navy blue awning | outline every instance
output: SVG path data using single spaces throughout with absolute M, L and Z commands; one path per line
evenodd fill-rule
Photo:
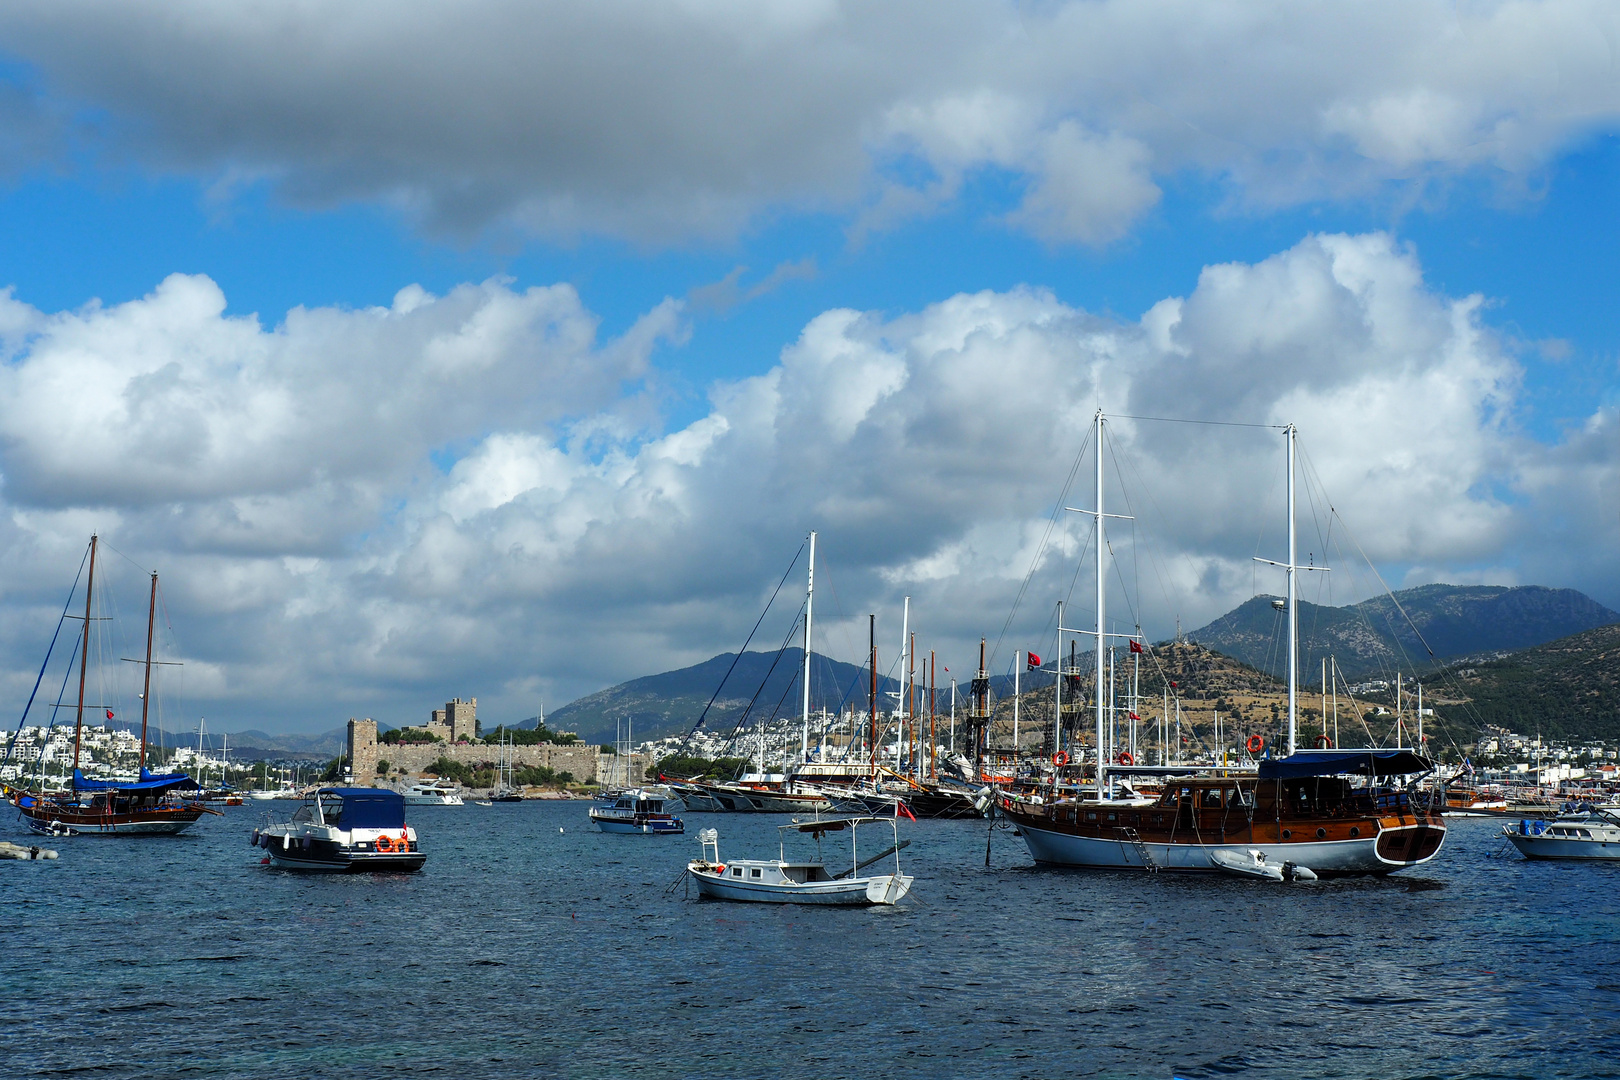
M 399 792 L 376 788 L 321 788 L 318 794 L 321 798 L 323 816 L 328 822 L 346 830 L 358 829 L 399 829 L 405 825 L 405 799 Z M 339 822 L 333 822 L 328 806 L 328 797 L 341 797 L 342 804 Z
M 139 781 L 94 780 L 86 778 L 78 768 L 74 770 L 72 783 L 75 791 L 102 791 L 111 790 L 144 793 L 158 793 L 170 790 L 199 790 L 199 785 L 189 776 L 183 773 L 163 774 L 154 774 L 142 767 Z
M 1284 758 L 1264 760 L 1258 763 L 1258 774 L 1261 779 L 1286 779 L 1337 775 L 1396 776 L 1427 772 L 1434 768 L 1434 761 L 1407 749 L 1382 750 L 1367 749 L 1363 750 L 1303 750 Z

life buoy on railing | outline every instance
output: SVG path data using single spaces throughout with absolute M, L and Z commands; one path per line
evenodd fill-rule
M 1117 758 L 1117 763 L 1123 765 L 1134 765 L 1135 761 L 1134 757 L 1129 751 L 1121 751 Z
M 1059 750 L 1052 755 L 1053 764 L 1059 767 L 1065 766 L 1069 761 L 1069 756 L 1065 751 Z
M 396 850 L 393 838 L 385 834 L 377 837 L 375 841 L 375 850 L 380 853 L 392 853 Z
M 1247 741 L 1246 746 L 1249 753 L 1254 754 L 1261 752 L 1264 747 L 1264 739 L 1260 736 L 1256 734 L 1251 736 Z
M 1333 740 L 1324 734 L 1317 736 L 1315 741 L 1317 749 L 1333 749 L 1334 745 Z

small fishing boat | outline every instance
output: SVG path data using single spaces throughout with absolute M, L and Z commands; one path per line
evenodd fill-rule
M 453 781 L 442 779 L 434 782 L 420 781 L 407 787 L 402 794 L 406 805 L 415 806 L 461 806 L 465 803 L 459 787 Z
M 1542 820 L 1521 820 L 1517 826 L 1503 826 L 1503 834 L 1526 859 L 1595 860 L 1620 860 L 1620 807 L 1600 806 L 1583 803 L 1566 809 L 1550 822 Z
M 898 823 L 891 818 L 853 817 L 797 822 L 779 827 L 779 857 L 775 860 L 746 860 L 720 861 L 716 829 L 703 829 L 699 835 L 703 856 L 687 865 L 702 897 L 752 902 L 840 905 L 892 905 L 907 895 L 914 879 L 901 873 L 898 852 L 910 843 L 898 839 Z M 820 853 L 822 836 L 847 829 L 850 833 L 852 866 L 837 874 L 828 871 Z M 854 837 L 859 826 L 882 823 L 894 830 L 894 845 L 876 855 L 861 861 Z M 818 854 L 814 860 L 790 861 L 785 858 L 785 838 L 790 831 L 814 837 Z M 860 877 L 862 869 L 893 854 L 894 873 Z
M 416 832 L 405 823 L 406 800 L 400 793 L 384 788 L 321 788 L 285 822 L 268 824 L 252 833 L 252 844 L 267 851 L 269 866 L 278 869 L 323 872 L 409 872 L 421 869 L 427 856 L 419 850 Z
M 684 833 L 684 825 L 681 819 L 666 812 L 664 799 L 643 789 L 633 789 L 619 794 L 610 802 L 589 808 L 589 816 L 601 831 L 612 833 L 679 834 Z

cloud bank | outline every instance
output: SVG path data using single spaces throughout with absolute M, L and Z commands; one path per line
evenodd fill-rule
M 838 2 L 834 0 L 581 4 L 489 0 L 453 5 L 268 3 L 247 7 L 181 0 L 153 9 L 111 0 L 21 0 L 0 11 L 0 39 L 16 64 L 0 102 L 0 141 L 27 159 L 64 158 L 67 145 L 205 179 L 221 191 L 261 182 L 302 206 L 384 200 L 436 233 L 471 235 L 498 228 L 553 238 L 599 233 L 654 245 L 729 236 L 779 209 L 844 213 L 858 233 L 942 207 L 976 174 L 1004 175 L 1017 191 L 1005 221 L 1048 243 L 1108 244 L 1157 205 L 1162 178 L 1188 172 L 1225 184 L 1234 203 L 1266 206 L 1368 195 L 1396 183 L 1409 199 L 1464 177 L 1532 188 L 1549 157 L 1620 119 L 1612 57 L 1620 38 L 1620 10 L 1600 0 L 1258 4 L 1196 0 Z
M 1158 635 L 1214 616 L 1258 589 L 1276 589 L 1250 558 L 1282 553 L 1282 444 L 1276 429 L 1157 423 L 1132 416 L 1299 426 L 1313 486 L 1302 500 L 1303 550 L 1325 551 L 1323 493 L 1393 584 L 1470 576 L 1575 586 L 1615 605 L 1612 532 L 1620 424 L 1607 410 L 1552 447 L 1524 439 L 1513 420 L 1522 369 L 1511 342 L 1485 322 L 1481 297 L 1448 297 L 1426 286 L 1417 255 L 1384 234 L 1313 236 L 1260 263 L 1207 266 L 1189 296 L 1164 299 L 1135 322 L 1091 315 L 1038 288 L 959 295 L 896 317 L 839 308 L 811 319 L 767 373 L 713 387 L 708 414 L 678 430 L 660 430 L 644 389 L 659 344 L 683 339 L 679 305 L 658 305 L 621 338 L 603 342 L 572 289 L 466 285 L 442 297 L 407 287 L 387 309 L 296 309 L 277 325 L 224 315 L 224 298 L 208 278 L 176 276 L 129 304 L 45 314 L 8 295 L 1 304 L 0 548 L 11 570 L 0 621 L 8 685 L 24 694 L 85 538 L 94 527 L 134 564 L 162 569 L 190 693 L 217 715 L 268 726 L 325 728 L 356 712 L 400 723 L 448 694 L 476 694 L 494 719 L 531 716 L 536 706 L 736 647 L 805 531 L 820 531 L 819 621 L 831 651 L 854 660 L 864 651 L 864 613 L 878 610 L 890 656 L 905 594 L 925 646 L 965 665 L 979 635 L 996 636 L 1030 566 L 1036 573 L 1006 648 L 1036 646 L 1054 601 L 1068 596 L 1088 527 L 1071 514 L 1042 549 L 1048 519 L 1098 406 L 1110 412 L 1110 508 L 1137 515 L 1110 532 L 1120 571 L 1112 611 Z M 1359 599 L 1347 566 L 1322 599 Z M 118 559 L 108 561 L 136 596 L 145 579 Z M 1090 505 L 1084 472 L 1067 505 Z

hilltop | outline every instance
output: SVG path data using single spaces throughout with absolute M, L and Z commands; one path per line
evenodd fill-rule
M 1346 679 L 1392 678 L 1395 672 L 1427 671 L 1448 660 L 1465 657 L 1493 658 L 1620 621 L 1620 615 L 1577 591 L 1536 586 L 1458 586 L 1435 584 L 1406 590 L 1343 607 L 1330 607 L 1299 601 L 1301 683 L 1319 684 L 1321 658 L 1331 655 Z M 1286 615 L 1272 606 L 1273 596 L 1256 596 L 1187 637 L 1257 668 L 1282 675 L 1286 659 Z M 1422 642 L 1396 607 L 1396 600 L 1422 636 Z
M 575 700 L 547 716 L 548 727 L 577 732 L 587 743 L 613 743 L 617 722 L 630 721 L 637 742 L 680 734 L 692 728 L 738 654 L 722 653 L 697 665 L 634 679 Z M 781 653 L 744 652 L 704 721 L 706 731 L 728 733 L 754 698 L 751 716 L 798 715 L 803 705 L 799 681 L 803 668 L 803 650 L 790 648 Z M 838 711 L 851 702 L 864 711 L 869 689 L 870 670 L 813 653 L 811 709 Z M 880 693 L 898 690 L 898 681 L 880 678 Z

